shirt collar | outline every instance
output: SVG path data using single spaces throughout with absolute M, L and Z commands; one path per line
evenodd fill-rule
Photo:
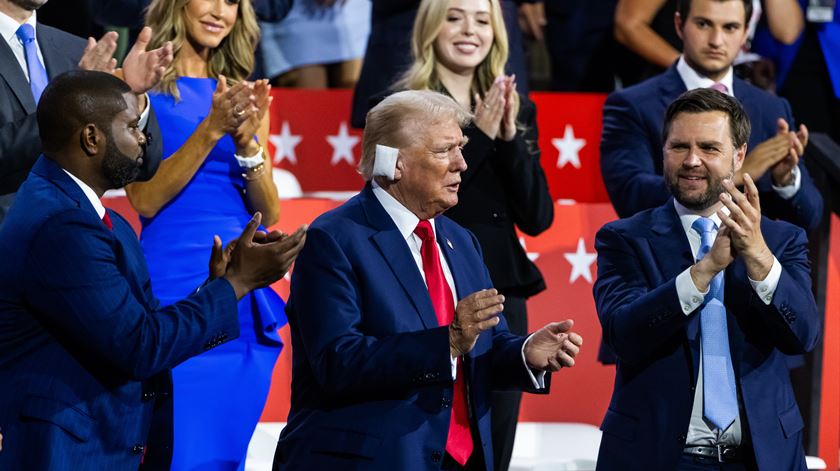
M 676 68 L 688 91 L 700 88 L 708 88 L 716 82 L 709 78 L 701 75 L 687 64 L 682 54 L 677 63 Z M 730 66 L 725 76 L 718 82 L 726 86 L 729 96 L 733 96 L 733 68 Z
M 411 237 L 420 220 L 416 215 L 403 205 L 378 184 L 375 180 L 371 180 L 374 195 L 394 222 L 403 238 L 407 240 Z M 434 219 L 429 219 L 433 229 L 435 229 Z
M 680 203 L 674 198 L 673 200 L 676 211 L 679 217 L 685 233 L 690 234 L 696 234 L 696 232 L 692 230 L 692 226 L 695 221 L 701 217 L 701 215 L 694 211 L 686 207 Z M 721 220 L 716 212 L 708 217 L 715 223 L 716 227 L 720 228 Z M 721 209 L 725 214 L 729 214 L 729 210 L 726 206 L 722 206 Z
M 4 13 L 0 12 L 0 33 L 7 43 L 11 43 L 13 40 L 18 41 L 15 34 L 21 25 L 14 19 Z M 36 28 L 36 11 L 33 11 L 33 13 L 25 23 L 29 24 Z
M 100 200 L 92 188 L 65 169 L 62 169 L 81 189 L 90 202 L 93 207 L 96 211 L 101 220 L 104 216 L 105 212 L 105 208 Z

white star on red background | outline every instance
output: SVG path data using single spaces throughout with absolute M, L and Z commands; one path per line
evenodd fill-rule
M 297 158 L 295 152 L 295 147 L 302 141 L 302 136 L 298 135 L 293 135 L 290 130 L 289 121 L 283 121 L 280 134 L 273 134 L 269 136 L 269 140 L 275 147 L 275 151 L 273 157 L 274 164 L 279 164 L 285 159 L 289 160 L 291 164 L 297 164 Z
M 531 262 L 532 262 L 536 261 L 539 257 L 540 254 L 536 252 L 528 252 L 526 245 L 526 243 L 524 237 L 519 237 L 518 239 L 520 244 L 525 251 L 527 256 Z
M 567 163 L 571 163 L 575 168 L 580 169 L 581 167 L 579 152 L 586 144 L 586 140 L 575 138 L 574 131 L 571 125 L 567 124 L 565 127 L 563 138 L 552 138 L 552 143 L 559 153 L 557 164 L 557 168 L 563 168 Z
M 342 121 L 337 135 L 329 135 L 325 138 L 333 148 L 333 154 L 331 160 L 331 165 L 336 166 L 340 161 L 344 161 L 353 166 L 354 164 L 353 147 L 359 142 L 360 138 L 356 136 L 353 136 L 348 133 L 348 127 L 346 122 Z
M 579 278 L 582 277 L 591 284 L 593 282 L 590 267 L 597 257 L 596 253 L 587 252 L 585 245 L 584 239 L 581 237 L 578 242 L 576 252 L 568 253 L 564 253 L 564 257 L 572 266 L 569 283 L 572 283 Z

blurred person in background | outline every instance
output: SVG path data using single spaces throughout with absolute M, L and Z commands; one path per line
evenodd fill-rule
M 370 29 L 370 18 L 371 4 L 369 0 L 296 0 L 289 13 L 281 22 L 260 22 L 262 37 L 257 52 L 264 76 L 272 78 L 275 86 L 319 89 L 328 88 L 353 88 L 358 78 L 362 64 L 362 60 Z
M 798 117 L 807 122 L 812 132 L 828 133 L 836 143 L 840 143 L 840 2 L 834 1 L 809 2 L 805 0 L 799 0 L 799 5 L 805 12 L 806 21 L 803 33 L 791 43 L 777 39 L 769 22 L 759 25 L 753 45 L 755 51 L 773 60 L 776 67 L 776 83 L 779 94 L 787 99 Z
M 353 127 L 364 128 L 365 117 L 368 110 L 390 92 L 390 87 L 411 64 L 411 32 L 420 2 L 419 0 L 372 0 L 371 28 L 359 79 L 354 90 L 351 120 Z M 516 84 L 518 93 L 528 94 L 528 77 L 523 44 L 522 32 L 519 21 L 519 6 L 527 4 L 527 0 L 500 0 L 508 41 L 508 58 L 505 67 L 506 73 L 518 76 Z
M 166 305 L 198 287 L 207 274 L 196 261 L 206 257 L 204 244 L 189 241 L 234 240 L 256 211 L 262 212 L 265 227 L 277 222 L 279 211 L 277 191 L 272 179 L 271 162 L 264 152 L 269 126 L 270 85 L 264 80 L 249 82 L 259 30 L 250 0 L 156 0 L 150 4 L 145 22 L 155 29 L 152 45 L 172 41 L 176 56 L 150 99 L 160 118 L 164 147 L 164 158 L 153 180 L 125 188 L 129 199 L 141 217 L 142 229 L 140 237 L 156 296 Z M 175 433 L 172 469 L 236 470 L 243 469 L 247 446 L 261 414 L 269 389 L 272 371 L 283 344 L 275 330 L 285 324 L 284 303 L 270 287 L 251 292 L 238 303 L 241 337 L 181 364 L 173 370 Z
M 637 55 L 642 61 L 631 67 L 639 70 L 639 75 L 629 72 L 622 75 L 623 85 L 629 86 L 662 72 L 673 64 L 679 58 L 683 43 L 673 27 L 674 18 L 679 0 L 619 0 L 616 7 L 614 32 L 617 40 L 631 52 Z M 759 20 L 765 23 L 772 36 L 784 44 L 791 44 L 802 31 L 803 25 L 802 11 L 795 0 L 752 0 L 752 12 L 747 24 L 747 37 L 752 38 Z M 749 81 L 763 83 L 761 76 L 767 73 L 763 67 L 754 65 L 745 68 L 744 75 L 752 76 L 753 72 L 757 75 L 756 79 Z M 745 57 L 735 63 L 755 62 L 757 58 Z M 749 41 L 745 45 L 745 50 L 749 50 Z
M 459 203 L 447 211 L 448 216 L 475 234 L 482 248 L 494 287 L 505 296 L 505 315 L 510 331 L 521 336 L 528 333 L 526 299 L 545 289 L 545 283 L 538 269 L 528 258 L 517 237 L 516 228 L 533 237 L 546 230 L 553 221 L 553 204 L 540 162 L 535 106 L 526 96 L 516 93 L 516 76 L 505 75 L 504 68 L 508 54 L 507 34 L 498 0 L 425 0 L 420 4 L 412 35 L 413 64 L 394 88 L 437 91 L 451 96 L 462 106 L 475 114 L 473 123 L 462 129 L 468 141 L 462 152 L 467 164 L 458 193 Z M 520 392 L 494 392 L 491 397 L 492 430 L 494 454 L 494 470 L 507 470 L 510 461 L 521 397 Z

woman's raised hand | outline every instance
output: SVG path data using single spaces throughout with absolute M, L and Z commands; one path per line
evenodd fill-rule
M 214 139 L 220 139 L 224 134 L 233 133 L 252 115 L 258 112 L 254 90 L 254 84 L 246 81 L 241 81 L 229 87 L 225 77 L 220 75 L 218 81 L 216 89 L 213 95 L 211 109 L 205 121 Z
M 269 109 L 272 101 L 270 94 L 271 87 L 267 79 L 261 79 L 253 83 L 252 93 L 254 97 L 253 104 L 253 112 L 247 114 L 247 118 L 234 131 L 230 133 L 236 145 L 238 155 L 252 156 L 257 150 L 258 144 L 255 143 L 254 137 Z
M 516 126 L 516 112 L 514 108 L 515 99 L 514 95 L 516 92 L 515 73 L 514 75 L 504 77 L 504 113 L 501 122 L 500 133 L 499 138 L 508 142 L 514 139 L 517 131 Z
M 476 93 L 475 100 L 474 123 L 479 129 L 492 139 L 499 137 L 499 133 L 502 123 L 502 119 L 505 113 L 505 89 L 507 76 L 498 76 L 485 94 L 483 99 Z

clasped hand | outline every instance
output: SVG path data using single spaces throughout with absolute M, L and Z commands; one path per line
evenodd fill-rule
M 500 321 L 499 315 L 503 312 L 504 296 L 499 294 L 494 288 L 476 292 L 461 300 L 456 307 L 455 318 L 449 327 L 450 353 L 453 357 L 465 355 L 473 349 L 480 334 L 495 327 Z M 551 323 L 534 333 L 525 346 L 525 359 L 530 368 L 548 371 L 558 371 L 562 366 L 571 367 L 583 341 L 582 336 L 570 331 L 573 324 L 572 319 L 561 322 Z
M 211 109 L 206 121 L 214 138 L 221 138 L 224 134 L 228 134 L 233 138 L 238 154 L 248 156 L 253 154 L 257 145 L 253 139 L 263 120 L 271 104 L 270 87 L 267 80 L 258 80 L 254 82 L 240 81 L 229 87 L 226 77 L 219 76 L 216 89 L 213 95 Z
M 748 174 L 755 180 L 761 178 L 769 169 L 774 185 L 779 186 L 786 186 L 792 183 L 793 176 L 792 169 L 796 167 L 807 145 L 809 136 L 808 130 L 804 125 L 800 125 L 799 130 L 795 132 L 790 130 L 788 124 L 783 118 L 778 118 L 777 123 L 777 134 L 771 138 L 764 141 L 757 145 L 747 156 L 742 167 L 737 171 L 734 180 L 736 185 L 743 185 L 743 176 Z
M 277 231 L 266 232 L 256 230 L 261 221 L 261 213 L 257 212 L 245 227 L 239 238 L 232 240 L 223 249 L 220 237 L 215 235 L 209 263 L 210 279 L 225 277 L 233 286 L 238 299 L 254 289 L 269 285 L 283 277 L 289 269 L 305 243 L 307 226 L 300 226 L 293 234 L 287 234 Z
M 743 257 L 750 278 L 756 280 L 764 280 L 772 267 L 774 256 L 766 244 L 761 231 L 761 210 L 758 191 L 752 178 L 747 174 L 744 175 L 745 188 L 743 193 L 737 189 L 731 180 L 724 180 L 723 184 L 726 191 L 719 196 L 720 201 L 729 210 L 728 214 L 721 208 L 716 212 L 721 221 L 721 227 L 709 252 L 705 257 L 692 267 L 691 272 L 695 284 L 701 291 L 705 291 L 713 277 L 732 263 L 737 255 Z
M 78 65 L 81 70 L 92 70 L 113 73 L 125 81 L 135 94 L 143 94 L 155 87 L 159 82 L 171 64 L 174 57 L 172 44 L 168 41 L 158 48 L 150 51 L 145 50 L 152 38 L 152 31 L 150 27 L 144 27 L 123 62 L 123 68 L 119 71 L 115 70 L 117 63 L 113 56 L 117 46 L 118 34 L 114 32 L 108 32 L 98 41 L 88 37 L 88 42 Z
M 475 103 L 474 124 L 491 139 L 499 138 L 505 141 L 511 141 L 516 135 L 516 117 L 514 109 L 514 95 L 516 91 L 515 75 L 511 76 L 501 76 L 496 79 L 485 94 L 483 100 L 477 93 L 474 98 Z

